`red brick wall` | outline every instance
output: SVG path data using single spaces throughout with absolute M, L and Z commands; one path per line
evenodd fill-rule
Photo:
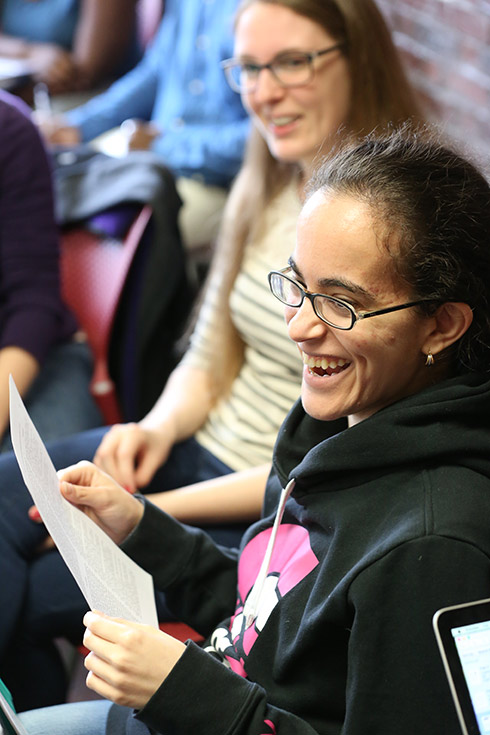
M 421 94 L 430 118 L 441 122 L 448 133 L 458 140 L 463 141 L 476 151 L 482 165 L 490 172 L 490 0 L 376 0 L 394 34 L 394 39 L 406 64 L 410 78 Z

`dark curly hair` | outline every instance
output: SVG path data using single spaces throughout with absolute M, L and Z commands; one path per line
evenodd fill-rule
M 473 320 L 468 330 L 450 350 L 453 373 L 469 371 L 490 372 L 490 184 L 475 165 L 441 141 L 437 131 L 427 127 L 417 130 L 404 126 L 387 134 L 372 133 L 359 142 L 347 144 L 323 162 L 309 182 L 308 195 L 320 190 L 349 195 L 367 203 L 380 226 L 384 241 L 394 261 L 396 271 L 411 287 L 414 299 L 434 299 L 434 304 L 422 306 L 426 314 L 433 313 L 442 302 L 455 301 L 467 303 L 473 309 Z

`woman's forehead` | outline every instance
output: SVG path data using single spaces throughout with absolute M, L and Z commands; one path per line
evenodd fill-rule
M 323 279 L 336 278 L 343 278 L 358 284 L 367 291 L 374 293 L 378 292 L 380 285 L 392 288 L 398 279 L 393 258 L 386 246 L 382 225 L 374 215 L 369 204 L 349 195 L 321 191 L 317 191 L 306 202 L 299 217 L 297 232 L 297 244 L 292 258 L 300 269 L 311 273 L 319 284 Z
M 327 235 L 331 236 L 336 235 L 358 237 L 362 232 L 363 236 L 373 235 L 375 238 L 378 227 L 370 205 L 366 202 L 350 194 L 337 192 L 330 190 L 317 190 L 306 201 L 300 213 L 298 224 L 298 232 L 303 228 L 310 230 L 319 230 L 319 235 L 323 231 Z
M 260 56 L 266 53 L 274 55 L 288 49 L 297 50 L 304 50 L 317 43 L 325 42 L 333 39 L 320 24 L 284 6 L 260 2 L 255 2 L 243 11 L 238 18 L 235 31 L 235 55 L 241 55 Z

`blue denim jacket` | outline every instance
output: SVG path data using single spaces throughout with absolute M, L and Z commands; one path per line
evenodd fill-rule
M 154 142 L 153 149 L 178 176 L 196 177 L 212 185 L 227 186 L 240 168 L 249 122 L 239 96 L 229 89 L 219 62 L 233 55 L 232 23 L 238 0 L 166 0 L 164 14 L 156 37 L 142 60 L 134 69 L 112 85 L 108 90 L 67 115 L 69 123 L 80 127 L 83 140 L 86 141 L 116 126 L 129 117 L 151 120 L 163 131 Z

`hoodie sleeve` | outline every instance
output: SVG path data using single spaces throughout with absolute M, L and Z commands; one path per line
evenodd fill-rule
M 349 646 L 346 714 L 343 735 L 378 735 L 383 734 L 412 735 L 416 733 L 443 733 L 447 735 L 459 735 L 460 729 L 432 626 L 433 615 L 440 608 L 488 596 L 490 573 L 490 559 L 472 544 L 454 539 L 430 536 L 402 544 L 363 571 L 351 586 L 349 597 L 355 611 Z
M 214 735 L 218 732 L 230 735 L 317 735 L 317 731 L 307 722 L 284 710 L 270 705 L 264 688 L 238 675 L 193 643 L 189 643 L 187 648 L 170 675 L 136 717 L 158 733 L 173 733 L 177 735 L 198 731 L 200 735 Z M 127 728 L 128 735 L 139 732 L 138 728 Z
M 235 673 L 207 650 L 188 641 L 185 652 L 167 678 L 146 705 L 130 719 L 126 731 L 128 735 L 139 732 L 139 725 L 132 719 L 138 719 L 157 732 L 181 734 L 198 731 L 202 735 L 216 735 L 217 731 L 235 735 L 316 735 L 317 731 L 308 723 L 289 712 L 271 705 L 265 688 Z M 204 531 L 185 526 L 159 510 L 146 498 L 142 498 L 145 504 L 143 520 L 120 547 L 134 560 L 153 575 L 156 588 L 165 589 L 167 602 L 179 618 L 206 635 L 212 632 L 221 620 L 228 619 L 235 608 L 237 578 L 237 551 L 217 546 Z
M 153 576 L 155 587 L 165 591 L 167 604 L 177 617 L 205 636 L 211 632 L 221 620 L 228 618 L 234 609 L 236 598 L 238 551 L 217 545 L 204 531 L 182 524 L 166 514 L 144 497 L 145 511 L 142 521 L 121 547 L 132 559 Z
M 348 654 L 348 680 L 346 694 L 346 716 L 343 725 L 330 722 L 328 731 L 340 735 L 407 735 L 437 733 L 460 735 L 460 730 L 432 629 L 432 615 L 442 606 L 481 597 L 488 588 L 490 566 L 488 558 L 475 547 L 459 541 L 432 537 L 403 544 L 363 571 L 351 585 L 350 603 L 356 608 Z M 318 727 L 270 703 L 267 692 L 262 686 L 239 676 L 194 644 L 189 643 L 184 654 L 163 684 L 136 717 L 158 732 L 214 734 L 218 731 L 233 735 L 312 735 L 327 732 L 325 719 Z M 467 568 L 475 570 L 469 582 Z
M 230 670 L 226 665 L 202 648 L 189 641 L 184 653 L 171 673 L 143 709 L 135 716 L 157 732 L 189 733 L 198 732 L 202 735 L 216 735 L 216 731 L 239 735 L 272 735 L 276 733 L 287 735 L 316 735 L 316 730 L 312 726 L 284 710 L 271 706 L 265 689 Z M 153 575 L 156 588 L 165 589 L 168 603 L 180 618 L 205 634 L 210 633 L 221 620 L 229 617 L 235 606 L 236 594 L 237 551 L 218 546 L 202 531 L 181 524 L 155 507 L 148 499 L 144 498 L 145 510 L 142 521 L 121 547 L 134 560 Z M 128 735 L 139 730 L 137 723 L 130 721 L 127 728 Z

